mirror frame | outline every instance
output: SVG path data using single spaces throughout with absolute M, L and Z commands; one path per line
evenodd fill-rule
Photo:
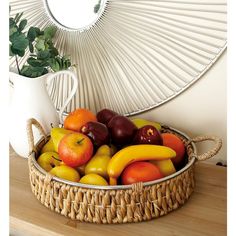
M 100 11 L 96 19 L 91 23 L 90 24 L 80 28 L 75 28 L 69 27 L 64 25 L 56 19 L 53 15 L 51 10 L 50 9 L 48 2 L 48 0 L 40 0 L 42 1 L 45 9 L 48 16 L 55 25 L 59 28 L 63 30 L 70 31 L 78 32 L 82 32 L 86 31 L 95 26 L 97 21 L 99 21 L 99 20 L 105 12 L 107 7 L 108 1 L 110 0 L 100 0 L 104 2 L 103 6 L 102 4 L 102 9 L 100 9 Z

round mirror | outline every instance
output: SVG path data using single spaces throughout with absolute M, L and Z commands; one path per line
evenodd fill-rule
M 59 0 L 61 1 L 55 0 L 44 0 L 45 6 L 50 16 L 56 24 L 60 27 L 73 30 L 77 30 L 82 31 L 91 27 L 97 21 L 104 11 L 107 0 Z

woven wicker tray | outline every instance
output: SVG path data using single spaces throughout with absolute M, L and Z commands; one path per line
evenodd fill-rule
M 182 139 L 186 147 L 186 163 L 185 167 L 173 174 L 162 179 L 143 183 L 139 183 L 131 185 L 103 186 L 87 185 L 64 180 L 51 175 L 38 165 L 36 160 L 39 155 L 41 149 L 49 138 L 45 133 L 42 127 L 34 118 L 28 120 L 27 126 L 27 130 L 30 149 L 30 154 L 28 160 L 30 181 L 32 192 L 42 204 L 53 211 L 70 218 L 82 222 L 87 222 L 103 224 L 138 222 L 149 220 L 165 215 L 181 206 L 188 200 L 194 189 L 195 182 L 194 179 L 194 164 L 198 161 L 202 161 L 210 158 L 217 154 L 222 145 L 222 140 L 214 136 L 201 136 L 191 139 L 185 134 L 173 128 L 162 126 L 162 132 L 170 132 L 175 134 Z M 215 146 L 209 151 L 200 155 L 197 154 L 197 149 L 194 143 L 200 142 L 206 140 L 215 141 Z M 32 128 L 33 125 L 37 127 L 42 134 L 42 138 L 35 146 Z

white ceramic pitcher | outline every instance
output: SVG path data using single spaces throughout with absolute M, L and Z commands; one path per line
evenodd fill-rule
M 23 157 L 28 157 L 29 152 L 27 136 L 26 129 L 27 120 L 30 118 L 34 118 L 38 120 L 41 124 L 46 132 L 50 134 L 51 127 L 58 127 L 60 123 L 63 124 L 63 113 L 66 107 L 76 92 L 78 87 L 78 81 L 75 74 L 69 70 L 65 70 L 54 73 L 49 73 L 39 77 L 35 78 L 29 78 L 18 74 L 14 72 L 10 68 L 10 81 L 13 85 L 13 91 L 10 103 L 9 129 L 9 140 L 11 145 L 17 154 Z M 58 113 L 48 93 L 47 89 L 47 85 L 54 77 L 59 75 L 68 75 L 73 81 L 73 86 L 71 91 L 68 97 L 65 101 L 62 107 L 60 108 Z M 34 142 L 37 142 L 41 136 L 35 128 L 34 132 L 36 137 Z

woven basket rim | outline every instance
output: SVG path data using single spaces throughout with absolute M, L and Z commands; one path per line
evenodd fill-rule
M 108 190 L 123 190 L 132 189 L 132 185 L 123 185 L 109 186 L 91 185 L 74 182 L 62 179 L 55 176 L 52 176 L 52 180 L 75 187 L 85 188 L 87 189 Z M 144 187 L 150 186 L 164 182 L 176 177 L 184 172 L 188 169 L 195 163 L 196 159 L 195 155 L 193 155 L 192 159 L 181 169 L 173 174 L 157 180 L 145 182 L 143 184 Z M 36 160 L 36 152 L 33 151 L 31 155 L 32 157 L 32 163 L 37 170 L 42 174 L 45 175 L 45 176 L 49 174 L 49 173 L 45 171 L 42 167 L 40 167 Z M 183 132 L 171 127 L 167 126 L 165 127 L 181 135 L 189 141 L 191 141 L 190 137 Z M 192 141 L 188 144 L 192 145 L 193 151 L 196 154 L 197 149 L 195 144 Z M 43 139 L 42 137 L 37 143 L 36 145 L 37 147 L 41 141 L 42 143 Z

